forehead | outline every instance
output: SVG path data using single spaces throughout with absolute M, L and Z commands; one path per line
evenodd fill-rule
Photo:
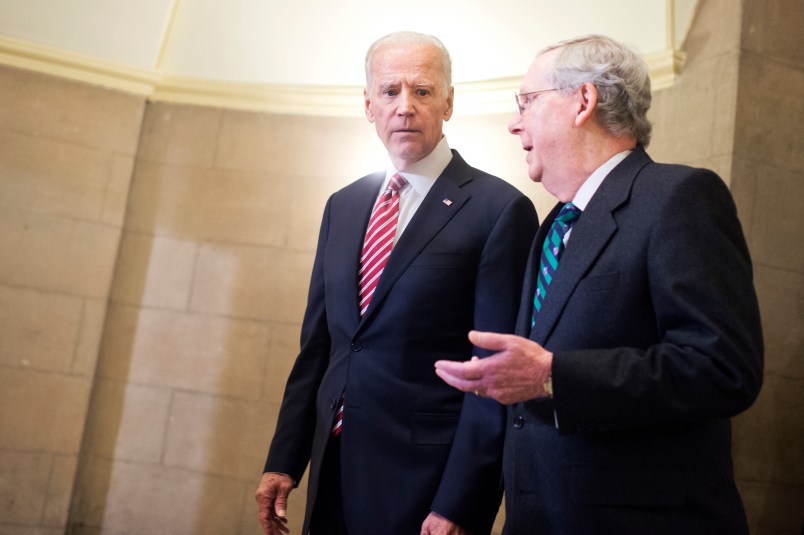
M 554 49 L 547 52 L 539 56 L 534 60 L 526 73 L 523 83 L 522 91 L 531 91 L 541 89 L 546 84 L 558 51 Z
M 373 83 L 378 84 L 403 81 L 434 84 L 443 80 L 443 67 L 439 50 L 434 45 L 388 45 L 381 48 L 376 51 L 372 60 L 371 70 Z

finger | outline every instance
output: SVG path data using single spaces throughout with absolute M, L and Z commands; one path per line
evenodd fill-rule
M 479 380 L 483 375 L 482 371 L 483 363 L 479 358 L 474 357 L 469 361 L 458 361 L 440 360 L 435 362 L 435 368 L 455 377 L 464 380 Z
M 273 525 L 278 532 L 288 534 L 290 529 L 287 527 L 287 518 L 282 518 L 274 517 L 273 521 Z
M 476 331 L 469 331 L 469 339 L 472 343 L 474 345 L 481 348 L 494 351 L 502 351 L 508 348 L 508 345 L 513 337 L 512 335 L 501 334 L 497 333 Z
M 475 391 L 479 388 L 477 380 L 466 380 L 459 376 L 452 374 L 445 370 L 438 368 L 436 368 L 435 372 L 442 380 L 451 386 L 465 392 Z

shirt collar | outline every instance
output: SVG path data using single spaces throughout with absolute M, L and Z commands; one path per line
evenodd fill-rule
M 385 185 L 395 173 L 399 173 L 407 179 L 413 189 L 419 192 L 428 191 L 430 187 L 441 174 L 450 162 L 453 156 L 447 141 L 446 136 L 443 136 L 432 152 L 411 166 L 411 168 L 403 172 L 399 172 L 390 161 L 386 170 Z
M 581 210 L 585 210 L 592 197 L 599 188 L 603 181 L 610 172 L 632 152 L 630 149 L 616 154 L 594 171 L 578 190 L 572 201 L 573 204 Z

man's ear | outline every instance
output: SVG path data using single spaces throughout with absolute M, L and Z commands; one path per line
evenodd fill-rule
M 365 109 L 364 109 L 366 117 L 369 122 L 373 123 L 375 119 L 374 113 L 371 107 L 371 99 L 368 92 L 368 88 L 364 88 L 363 94 L 364 96 L 364 105 Z
M 453 113 L 454 89 L 454 87 L 450 86 L 447 99 L 447 108 L 444 114 L 444 121 L 448 121 L 451 117 Z
M 590 83 L 583 83 L 578 91 L 578 109 L 575 121 L 576 126 L 580 126 L 593 117 L 595 107 L 597 103 L 598 93 L 596 87 Z

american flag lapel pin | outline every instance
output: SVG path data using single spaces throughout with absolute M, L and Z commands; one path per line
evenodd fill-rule
M 452 202 L 454 202 L 450 199 L 446 198 L 441 201 L 447 206 L 451 206 Z

